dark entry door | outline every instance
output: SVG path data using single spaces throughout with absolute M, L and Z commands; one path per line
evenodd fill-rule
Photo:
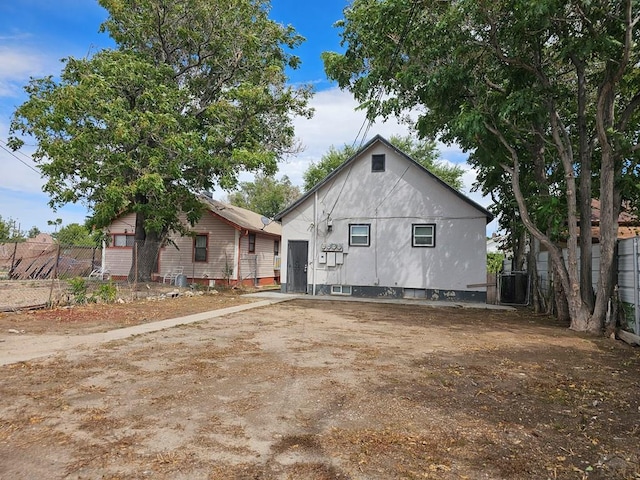
M 307 274 L 308 252 L 308 241 L 288 241 L 287 274 L 287 282 L 286 291 L 294 293 L 307 293 Z

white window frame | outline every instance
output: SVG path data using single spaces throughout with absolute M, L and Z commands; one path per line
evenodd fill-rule
M 371 242 L 371 229 L 370 224 L 349 224 L 349 245 L 354 246 L 369 247 Z M 366 234 L 354 233 L 354 227 L 366 227 Z M 358 242 L 353 241 L 357 238 L 362 238 L 366 239 L 366 243 Z
M 351 295 L 352 293 L 352 287 L 349 285 L 331 285 L 331 294 L 334 295 Z
M 412 224 L 412 247 L 421 248 L 434 248 L 436 245 L 436 224 Z M 431 234 L 417 234 L 416 231 L 419 228 L 431 228 Z M 427 240 L 423 243 L 418 241 L 421 240 Z

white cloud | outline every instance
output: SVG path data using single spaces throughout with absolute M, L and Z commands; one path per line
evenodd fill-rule
M 293 184 L 301 186 L 303 182 L 303 174 L 311 162 L 318 161 L 328 150 L 331 145 L 339 147 L 345 144 L 352 145 L 357 140 L 356 147 L 378 134 L 388 138 L 393 135 L 404 135 L 410 132 L 409 125 L 399 123 L 391 119 L 386 122 L 375 122 L 369 129 L 367 138 L 363 140 L 360 132 L 365 119 L 365 112 L 356 110 L 357 104 L 348 92 L 343 92 L 336 88 L 317 93 L 309 104 L 316 110 L 313 119 L 295 118 L 296 135 L 305 148 L 302 152 L 286 160 L 279 165 L 279 176 L 287 175 Z M 21 164 L 14 158 L 8 158 L 8 154 L 0 149 L 0 163 L 12 165 L 5 175 L 0 176 L 0 187 L 6 191 L 35 193 L 40 191 L 43 183 L 38 174 Z M 462 167 L 465 171 L 463 176 L 464 192 L 467 196 L 480 205 L 486 208 L 490 203 L 490 199 L 470 190 L 477 174 L 466 162 L 467 155 L 457 145 L 437 144 L 441 155 L 441 160 Z M 8 208 L 10 212 L 7 216 L 24 219 L 24 223 L 30 223 L 29 217 L 14 210 L 16 201 L 12 204 L 1 205 L 3 210 Z M 74 221 L 63 217 L 64 224 L 76 222 L 85 215 L 74 212 Z M 213 195 L 221 200 L 226 196 L 227 192 L 217 190 Z M 243 174 L 240 181 L 249 181 L 254 177 L 250 174 Z M 39 197 L 46 210 L 46 199 L 40 192 Z M 0 137 L 6 133 L 6 128 L 0 124 Z M 494 231 L 496 227 L 491 224 L 487 227 L 489 232 Z M 55 218 L 51 212 L 47 218 Z
M 315 109 L 315 116 L 311 119 L 299 118 L 295 119 L 296 135 L 302 142 L 305 148 L 303 152 L 280 164 L 280 175 L 287 175 L 295 185 L 301 186 L 303 182 L 302 176 L 311 162 L 317 162 L 329 149 L 331 145 L 339 147 L 345 144 L 358 146 L 378 134 L 386 138 L 396 135 L 405 135 L 410 133 L 410 125 L 402 123 L 390 118 L 387 122 L 377 121 L 371 125 L 366 139 L 362 139 L 361 130 L 365 121 L 365 112 L 356 110 L 358 104 L 348 92 L 335 88 L 316 93 L 309 105 Z M 465 171 L 462 178 L 464 184 L 463 193 L 476 203 L 486 208 L 491 204 L 491 199 L 470 190 L 476 179 L 476 171 L 466 162 L 468 155 L 457 145 L 438 142 L 437 146 L 441 161 L 459 166 Z M 488 225 L 488 232 L 496 231 L 495 221 Z
M 295 185 L 303 185 L 302 175 L 311 162 L 316 162 L 333 146 L 340 147 L 345 144 L 358 146 L 378 134 L 386 138 L 396 135 L 405 135 L 410 133 L 410 125 L 391 119 L 385 122 L 377 121 L 370 126 L 367 138 L 362 140 L 361 130 L 365 121 L 365 113 L 356 109 L 358 105 L 350 93 L 335 88 L 317 93 L 309 103 L 316 111 L 312 119 L 299 118 L 295 119 L 296 135 L 305 147 L 304 151 L 280 164 L 280 175 L 286 174 Z M 438 142 L 437 147 L 440 154 L 440 161 L 459 166 L 465 170 L 463 177 L 464 193 L 481 205 L 486 207 L 490 203 L 490 199 L 470 191 L 477 174 L 466 162 L 468 155 L 457 145 Z
M 51 72 L 58 72 L 61 68 L 58 60 L 52 61 L 52 59 L 43 52 L 32 49 L 0 46 L 0 97 L 17 97 L 22 95 L 22 87 L 28 83 L 30 77 L 41 76 Z

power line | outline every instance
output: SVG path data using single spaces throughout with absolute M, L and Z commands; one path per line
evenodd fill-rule
M 410 12 L 397 43 L 396 48 L 392 56 L 388 67 L 385 75 L 389 75 L 394 67 L 399 53 L 402 47 L 414 18 L 417 8 L 418 0 L 413 0 Z M 352 145 L 353 149 L 358 152 L 362 146 L 373 122 L 374 121 L 367 116 L 360 128 Z M 350 175 L 352 168 L 351 164 L 334 203 L 329 212 L 329 216 L 332 214 L 342 194 L 344 188 Z M 376 103 L 379 103 L 384 92 L 380 86 L 376 95 Z M 355 146 L 358 142 L 358 138 L 363 130 L 364 128 L 364 133 L 356 150 Z
M 393 54 L 385 76 L 389 75 L 396 64 L 399 52 L 403 45 L 412 23 L 417 10 L 418 0 L 413 0 L 411 8 L 408 18 L 404 26 L 401 34 L 396 45 L 396 48 Z M 358 143 L 358 139 L 364 128 L 364 132 L 356 151 L 361 148 L 367 136 L 373 121 L 373 120 L 367 117 L 363 122 L 353 143 L 352 148 Z M 383 94 L 383 90 L 380 86 L 375 97 L 376 104 L 380 102 Z
M 7 148 L 7 146 L 5 142 L 1 140 L 0 141 L 0 149 L 4 151 L 10 155 L 21 163 L 35 172 L 39 174 L 41 174 L 41 172 L 37 169 L 31 165 L 30 165 L 17 156 L 14 152 Z M 18 151 L 20 153 L 24 156 L 30 159 L 32 158 L 23 153 Z

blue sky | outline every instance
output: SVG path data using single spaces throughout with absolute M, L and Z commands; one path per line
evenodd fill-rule
M 5 150 L 9 124 L 13 110 L 26 99 L 23 90 L 30 77 L 57 76 L 62 68 L 61 58 L 70 57 L 85 57 L 100 49 L 114 46 L 111 39 L 97 30 L 108 14 L 93 0 L 15 0 L 11 2 L 0 2 L 0 162 L 2 174 L 0 178 L 0 215 L 3 220 L 14 219 L 25 232 L 34 225 L 43 231 L 53 231 L 47 222 L 60 217 L 63 225 L 84 222 L 87 212 L 82 205 L 65 206 L 54 213 L 48 206 L 48 197 L 41 190 L 43 182 L 29 155 L 35 147 L 28 144 L 18 153 L 10 154 Z M 280 165 L 280 172 L 289 176 L 294 184 L 301 185 L 303 173 L 311 162 L 319 160 L 331 145 L 353 144 L 364 121 L 364 114 L 355 110 L 356 104 L 348 92 L 342 92 L 326 79 L 320 57 L 324 50 L 340 51 L 339 31 L 332 25 L 342 17 L 342 10 L 350 3 L 346 0 L 325 0 L 321 2 L 302 2 L 298 0 L 272 0 L 271 18 L 281 23 L 293 25 L 307 40 L 294 53 L 302 59 L 301 69 L 290 72 L 290 81 L 295 84 L 312 83 L 317 91 L 310 105 L 317 111 L 312 120 L 295 119 L 296 135 L 305 147 L 304 151 L 292 158 L 287 159 Z M 441 145 L 441 159 L 459 164 L 467 170 L 464 178 L 466 191 L 472 199 L 484 206 L 488 205 L 488 200 L 468 191 L 474 178 L 473 171 L 465 164 L 466 156 L 455 146 Z M 369 137 L 379 134 L 386 136 L 408 133 L 408 127 L 393 121 L 375 123 L 369 130 Z M 225 192 L 214 192 L 218 198 L 224 198 Z

